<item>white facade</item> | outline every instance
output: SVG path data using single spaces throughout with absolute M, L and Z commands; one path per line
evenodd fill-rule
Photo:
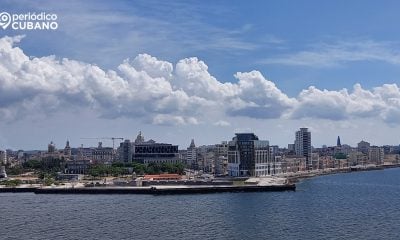
M 195 146 L 193 138 L 190 145 L 187 149 L 186 154 L 186 162 L 187 166 L 191 168 L 195 168 L 197 165 L 197 148 Z
M 276 158 L 274 153 L 275 147 L 270 147 L 268 141 L 256 140 L 253 141 L 254 151 L 254 169 L 247 169 L 247 171 L 252 172 L 255 177 L 269 176 L 278 174 L 282 172 L 280 158 Z M 244 175 L 240 173 L 240 151 L 228 151 L 228 174 L 233 177 Z
M 306 157 L 306 167 L 308 168 L 312 168 L 311 153 L 311 132 L 309 132 L 307 128 L 300 128 L 300 130 L 296 132 L 295 139 L 295 152 L 297 156 L 302 156 Z
M 258 177 L 270 175 L 270 169 L 272 166 L 273 165 L 271 160 L 270 157 L 270 153 L 269 149 L 265 149 L 261 150 L 255 150 L 255 176 Z

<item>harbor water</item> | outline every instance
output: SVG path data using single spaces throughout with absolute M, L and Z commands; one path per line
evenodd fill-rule
M 232 193 L 172 195 L 37 195 L 31 193 L 0 193 L 0 239 L 164 239 L 335 239 L 400 239 L 400 168 L 374 171 L 347 173 L 311 178 L 298 183 L 296 191 L 280 192 Z

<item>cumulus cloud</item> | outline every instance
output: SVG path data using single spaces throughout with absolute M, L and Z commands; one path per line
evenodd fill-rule
M 320 90 L 312 86 L 307 89 L 302 91 L 297 98 L 298 102 L 291 113 L 291 118 L 317 118 L 335 120 L 339 120 L 357 118 L 379 118 L 389 123 L 393 123 L 399 114 L 400 112 L 400 90 L 396 84 L 384 84 L 383 86 L 374 88 L 370 90 L 363 89 L 360 84 L 355 84 L 351 93 L 346 88 L 339 91 Z
M 387 84 L 368 90 L 357 83 L 351 91 L 344 89 L 337 91 L 321 90 L 312 86 L 304 90 L 295 98 L 288 96 L 258 71 L 239 72 L 234 75 L 236 82 L 221 82 L 208 72 L 208 66 L 196 57 L 181 59 L 175 66 L 169 62 L 160 60 L 147 54 L 140 54 L 132 60 L 126 59 L 115 70 L 104 70 L 95 65 L 68 59 L 58 59 L 54 56 L 36 57 L 28 57 L 17 45 L 23 37 L 18 36 L 0 38 L 0 120 L 13 120 L 35 114 L 46 115 L 67 109 L 91 109 L 98 113 L 100 117 L 113 118 L 122 117 L 142 119 L 146 122 L 163 125 L 187 125 L 207 122 L 219 126 L 230 126 L 228 122 L 220 120 L 227 116 L 234 117 L 238 116 L 261 119 L 270 119 L 289 118 L 293 119 L 312 118 L 335 120 L 358 118 L 378 118 L 390 124 L 396 124 L 400 114 L 400 90 L 396 84 Z
M 238 91 L 236 98 L 231 103 L 228 112 L 229 114 L 234 116 L 239 115 L 257 118 L 279 118 L 284 112 L 293 107 L 296 102 L 296 100 L 289 97 L 278 89 L 274 83 L 265 79 L 259 71 L 252 71 L 247 73 L 238 72 L 234 75 L 239 81 L 237 85 Z

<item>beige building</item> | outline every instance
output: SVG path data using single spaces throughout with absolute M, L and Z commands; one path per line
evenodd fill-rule
M 384 156 L 384 149 L 380 147 L 376 146 L 372 146 L 369 148 L 368 155 L 369 159 L 368 163 L 371 164 L 381 165 L 383 164 Z
M 302 156 L 290 155 L 285 155 L 287 156 L 282 156 L 280 160 L 281 164 L 281 169 L 282 173 L 295 173 L 301 171 L 305 171 L 307 170 L 306 165 L 306 157 Z

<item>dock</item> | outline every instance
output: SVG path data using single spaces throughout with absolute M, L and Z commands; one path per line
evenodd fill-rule
M 260 192 L 283 191 L 295 191 L 296 187 L 295 184 L 287 184 L 285 185 L 280 185 L 262 186 L 254 185 L 232 186 L 162 186 L 140 187 L 94 187 L 72 188 L 38 188 L 34 190 L 34 194 L 150 194 L 155 195 L 178 194 L 204 194 L 211 193 L 234 192 Z

